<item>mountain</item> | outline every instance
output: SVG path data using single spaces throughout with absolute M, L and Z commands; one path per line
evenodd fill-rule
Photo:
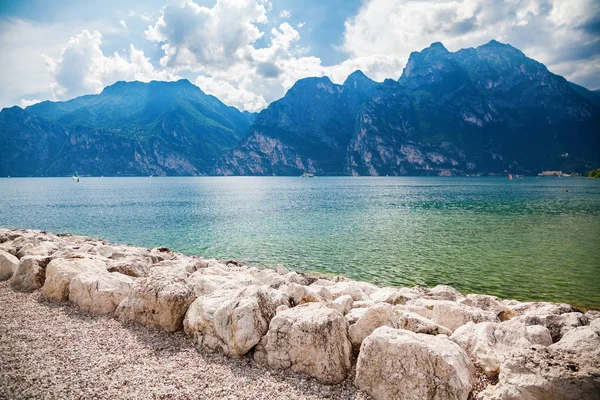
M 258 115 L 247 136 L 232 150 L 224 154 L 218 162 L 215 172 L 220 175 L 298 175 L 305 171 L 321 174 L 343 174 L 344 161 L 348 144 L 354 132 L 357 112 L 361 106 L 373 93 L 377 85 L 360 71 L 356 71 L 341 85 L 333 84 L 328 77 L 300 79 L 287 93 L 284 98 L 273 103 Z
M 174 82 L 119 82 L 107 87 L 100 94 L 82 96 L 66 102 L 44 102 L 22 109 L 17 106 L 0 111 L 0 175 L 25 176 L 64 176 L 76 171 L 82 175 L 299 175 L 306 171 L 321 175 L 455 175 L 520 173 L 533 174 L 546 170 L 585 172 L 600 167 L 600 93 L 588 90 L 548 71 L 546 67 L 510 45 L 492 41 L 479 47 L 450 52 L 440 43 L 435 43 L 419 52 L 412 53 L 399 79 L 374 82 L 360 71 L 353 72 L 343 84 L 336 84 L 326 77 L 300 79 L 278 100 L 259 113 L 241 112 L 220 102 L 186 80 Z
M 215 97 L 206 94 L 186 80 L 175 82 L 118 82 L 105 88 L 100 94 L 83 96 L 64 102 L 45 101 L 22 110 L 14 107 L 0 111 L 0 138 L 8 150 L 0 161 L 0 174 L 17 176 L 42 175 L 65 175 L 77 170 L 80 174 L 103 175 L 205 175 L 213 166 L 218 156 L 238 143 L 247 131 L 252 115 L 244 115 L 235 108 L 226 106 Z M 35 159 L 43 143 L 51 153 L 43 154 L 44 162 L 26 163 L 27 158 Z M 22 137 L 31 137 L 31 141 L 22 142 Z
M 68 135 L 64 128 L 42 118 L 28 113 L 19 107 L 15 106 L 10 108 L 4 108 L 0 113 L 0 162 L 0 176 L 10 175 L 17 176 L 37 176 L 42 175 L 47 166 L 52 164 L 56 154 L 60 154 L 65 144 L 68 140 Z
M 245 139 L 219 159 L 215 173 L 222 174 L 296 175 L 305 171 L 322 174 L 369 175 L 447 175 L 516 173 L 532 173 L 552 169 L 582 172 L 600 164 L 600 109 L 597 102 L 597 94 L 553 74 L 542 64 L 525 56 L 521 51 L 509 45 L 493 41 L 482 46 L 450 52 L 439 42 L 421 51 L 412 53 L 400 78 L 379 83 L 371 81 L 359 72 L 353 73 L 343 85 L 332 84 L 326 77 L 300 80 L 285 96 L 260 113 Z

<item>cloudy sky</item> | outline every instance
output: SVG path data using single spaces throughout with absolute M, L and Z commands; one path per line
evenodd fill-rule
M 234 0 L 105 0 L 98 2 L 75 0 L 0 0 L 0 108 L 15 105 L 25 106 L 44 100 L 65 100 L 88 93 L 99 93 L 102 88 L 119 80 L 171 80 L 187 78 L 205 91 L 242 110 L 258 111 L 280 97 L 301 77 L 327 75 L 335 82 L 342 82 L 353 70 L 360 69 L 373 79 L 398 78 L 411 52 L 420 50 L 439 40 L 451 51 L 483 44 L 492 39 L 511 44 L 529 56 L 547 65 L 550 70 L 590 89 L 600 89 L 600 0 Z

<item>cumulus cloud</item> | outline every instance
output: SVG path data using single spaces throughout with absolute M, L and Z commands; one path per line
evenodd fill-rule
M 228 104 L 250 111 L 258 111 L 282 96 L 299 79 L 311 76 L 329 76 L 336 82 L 340 83 L 357 68 L 374 78 L 382 80 L 400 73 L 402 62 L 394 55 L 381 55 L 357 57 L 335 66 L 323 66 L 319 58 L 306 55 L 308 49 L 298 45 L 300 34 L 290 23 L 284 22 L 269 30 L 265 30 L 269 4 L 259 0 L 217 0 L 212 8 L 199 6 L 190 0 L 184 0 L 167 4 L 155 23 L 148 28 L 145 33 L 147 38 L 160 44 L 164 53 L 160 65 L 174 71 L 192 71 L 198 74 L 195 83 L 208 93 L 216 96 Z M 285 9 L 278 15 L 282 18 L 289 18 L 291 13 Z M 256 43 L 261 37 L 267 44 L 260 48 Z
M 166 56 L 161 59 L 161 65 L 168 67 L 182 66 L 187 67 L 194 67 L 200 65 L 210 68 L 225 68 L 233 62 L 238 62 L 251 58 L 252 44 L 261 37 L 262 33 L 257 24 L 267 22 L 266 9 L 262 3 L 254 0 L 218 0 L 213 8 L 200 6 L 190 0 L 182 0 L 177 2 L 169 3 L 163 10 L 162 14 L 154 25 L 149 27 L 145 33 L 148 39 L 161 43 Z
M 57 99 L 67 99 L 84 94 L 100 92 L 104 87 L 120 80 L 137 80 L 141 81 L 160 80 L 171 80 L 177 77 L 165 70 L 157 71 L 143 52 L 130 45 L 129 54 L 124 56 L 117 53 L 108 56 L 104 55 L 100 47 L 102 43 L 102 36 L 99 31 L 90 32 L 84 29 L 82 32 L 70 38 L 65 48 L 57 59 L 46 57 L 46 63 L 55 81 L 52 85 L 54 94 Z
M 352 57 L 368 57 L 384 54 L 393 54 L 406 61 L 410 52 L 424 48 L 433 42 L 440 41 L 451 50 L 455 51 L 461 48 L 478 46 L 492 39 L 508 43 L 522 50 L 529 56 L 547 65 L 551 71 L 562 74 L 575 82 L 599 85 L 598 76 L 598 65 L 600 61 L 600 3 L 595 0 L 531 0 L 490 2 L 485 0 L 369 0 L 353 18 L 346 22 L 343 49 Z
M 126 24 L 125 20 L 121 19 L 119 22 L 119 23 L 122 27 L 127 28 L 127 24 Z

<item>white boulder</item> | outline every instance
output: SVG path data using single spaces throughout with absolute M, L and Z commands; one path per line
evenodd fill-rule
M 397 324 L 393 308 L 389 303 L 378 303 L 366 309 L 365 313 L 361 316 L 352 324 L 348 327 L 348 336 L 354 348 L 357 353 L 363 340 L 373 332 L 377 328 L 384 326 L 396 328 Z
M 257 346 L 254 356 L 257 362 L 265 364 L 274 369 L 288 370 L 309 375 L 326 384 L 336 384 L 344 380 L 351 368 L 351 344 L 347 337 L 347 322 L 341 314 L 322 303 L 307 303 L 291 309 L 278 312 L 271 321 L 268 332 Z
M 16 270 L 19 263 L 19 259 L 11 254 L 5 251 L 0 250 L 0 281 L 4 281 L 10 279 Z
M 69 286 L 69 300 L 83 310 L 96 315 L 108 314 L 114 312 L 117 307 L 121 302 L 129 293 L 130 287 L 134 282 L 132 278 L 117 272 L 112 273 L 101 271 L 85 271 L 78 274 L 71 279 Z
M 42 290 L 44 296 L 55 301 L 67 301 L 69 297 L 69 286 L 72 279 L 78 274 L 85 271 L 94 273 L 103 272 L 107 272 L 104 262 L 95 259 L 85 258 L 73 258 L 67 259 L 59 258 L 53 260 L 47 265 L 46 272 L 46 278 Z
M 180 271 L 154 268 L 147 278 L 138 278 L 131 287 L 129 294 L 119 305 L 114 313 L 123 322 L 131 322 L 143 325 L 158 327 L 170 332 L 174 332 L 183 328 L 183 320 L 188 307 L 196 298 L 194 291 L 186 282 L 186 278 Z
M 246 288 L 235 290 L 219 290 L 209 295 L 197 298 L 188 309 L 184 321 L 184 329 L 187 335 L 192 335 L 201 347 L 211 350 L 222 350 L 224 354 L 233 357 L 241 357 L 256 345 L 268 330 L 270 321 L 275 314 L 276 307 L 267 291 L 259 286 L 251 286 Z
M 475 383 L 475 368 L 468 356 L 458 345 L 442 335 L 435 336 L 415 333 L 405 330 L 394 329 L 389 327 L 380 327 L 364 340 L 358 357 L 355 383 L 358 388 L 366 392 L 376 400 L 390 400 L 395 399 L 418 400 L 426 399 L 435 400 L 450 400 L 454 399 L 467 400 Z
M 49 257 L 27 256 L 21 259 L 13 275 L 10 280 L 11 287 L 16 290 L 28 292 L 36 290 L 43 286 L 46 278 L 46 268 L 51 259 Z

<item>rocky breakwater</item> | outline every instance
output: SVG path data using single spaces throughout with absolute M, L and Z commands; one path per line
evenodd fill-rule
M 590 311 L 584 313 L 566 304 L 521 302 L 477 294 L 464 295 L 449 286 L 401 288 L 382 288 L 369 283 L 352 281 L 342 277 L 320 278 L 287 270 L 283 265 L 274 270 L 246 266 L 234 261 L 223 262 L 182 255 L 165 248 L 150 249 L 111 244 L 81 236 L 55 235 L 40 231 L 0 229 L 0 280 L 9 280 L 13 290 L 29 292 L 39 290 L 46 298 L 60 302 L 69 301 L 88 313 L 113 315 L 122 322 L 156 327 L 168 332 L 182 330 L 193 339 L 200 351 L 221 352 L 230 357 L 247 357 L 270 368 L 308 375 L 325 384 L 335 384 L 349 378 L 362 390 L 377 399 L 598 399 L 600 392 L 600 312 Z

